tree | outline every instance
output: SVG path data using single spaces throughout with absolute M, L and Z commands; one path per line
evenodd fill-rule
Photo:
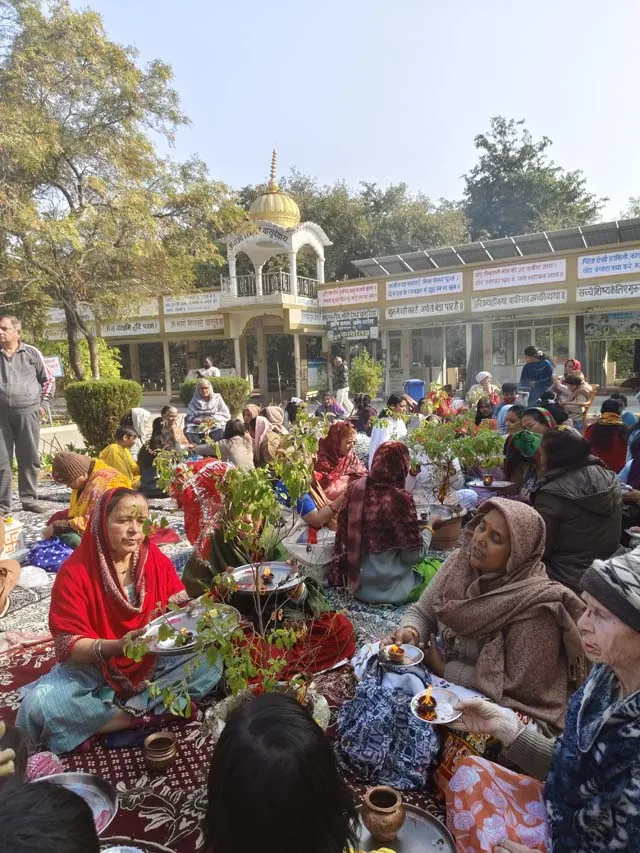
M 627 207 L 622 212 L 620 218 L 636 218 L 640 217 L 640 195 L 635 197 L 631 197 L 629 198 Z
M 460 205 L 443 200 L 436 203 L 422 193 L 413 194 L 404 182 L 383 189 L 374 183 L 360 183 L 358 190 L 352 190 L 343 180 L 331 185 L 321 186 L 316 179 L 301 173 L 294 169 L 289 177 L 279 181 L 281 188 L 292 196 L 300 207 L 302 220 L 315 222 L 323 228 L 334 244 L 327 249 L 325 273 L 327 281 L 354 276 L 355 271 L 351 261 L 356 259 L 427 248 L 464 241 L 467 235 L 466 219 Z M 246 186 L 239 191 L 238 198 L 240 205 L 247 208 L 260 192 L 264 191 L 265 186 Z M 311 255 L 308 260 L 301 258 L 298 264 L 298 273 L 315 278 L 315 261 Z M 282 257 L 273 260 L 278 264 L 282 262 Z
M 0 39 L 7 32 L 10 42 L 0 46 L 0 132 L 3 143 L 0 157 L 0 229 L 4 254 L 0 260 L 5 302 L 16 301 L 42 310 L 50 303 L 64 308 L 71 366 L 78 379 L 85 375 L 78 349 L 79 335 L 88 341 L 93 377 L 100 376 L 95 329 L 83 316 L 82 305 L 89 303 L 98 321 L 129 315 L 143 299 L 191 288 L 198 263 L 224 263 L 214 241 L 229 230 L 235 230 L 246 217 L 223 184 L 210 181 L 204 163 L 194 159 L 180 165 L 160 158 L 154 148 L 151 133 L 172 141 L 177 127 L 188 122 L 170 85 L 172 72 L 164 62 L 152 61 L 146 69 L 139 68 L 135 50 L 112 43 L 105 34 L 100 16 L 90 10 L 75 12 L 66 0 L 55 0 L 44 12 L 38 0 L 5 0 L 17 18 L 17 29 L 0 27 Z
M 591 223 L 595 221 L 606 199 L 600 199 L 587 191 L 585 178 L 580 170 L 567 172 L 548 158 L 547 151 L 553 142 L 547 136 L 535 141 L 523 122 L 496 116 L 491 119 L 489 132 L 477 135 L 473 141 L 479 154 L 478 162 L 465 177 L 464 208 L 469 221 L 472 239 L 484 239 L 518 235 Z

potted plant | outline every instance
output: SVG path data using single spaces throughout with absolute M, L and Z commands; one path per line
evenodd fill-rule
M 468 470 L 476 467 L 490 469 L 501 464 L 504 444 L 503 437 L 488 425 L 482 423 L 478 426 L 468 417 L 462 416 L 438 423 L 423 421 L 406 438 L 413 464 L 430 468 L 434 499 L 440 504 L 456 505 L 453 494 L 452 482 L 458 472 L 457 461 L 462 468 Z M 434 532 L 433 548 L 445 550 L 455 545 L 459 539 L 462 523 L 462 513 L 457 512 L 450 520 L 446 520 L 440 528 Z

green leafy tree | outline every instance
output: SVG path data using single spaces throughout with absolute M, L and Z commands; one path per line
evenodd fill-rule
M 210 180 L 204 163 L 194 159 L 178 165 L 156 154 L 151 134 L 172 141 L 176 129 L 187 122 L 171 84 L 171 69 L 157 59 L 144 68 L 138 65 L 136 52 L 108 40 L 100 16 L 91 10 L 74 11 L 66 0 L 55 0 L 45 8 L 36 0 L 5 0 L 15 16 L 15 26 L 0 30 L 0 116 L 0 233 L 4 249 L 0 263 L 5 302 L 20 302 L 25 309 L 53 304 L 65 309 L 70 364 L 78 379 L 85 376 L 77 340 L 84 335 L 88 343 L 93 377 L 100 376 L 96 332 L 80 308 L 88 302 L 99 321 L 128 316 L 143 299 L 190 288 L 200 263 L 223 262 L 214 239 L 238 226 L 246 218 L 224 185 Z
M 587 190 L 585 178 L 580 170 L 566 171 L 549 159 L 547 151 L 553 143 L 546 135 L 536 141 L 522 121 L 496 116 L 491 119 L 489 132 L 476 135 L 474 143 L 479 155 L 478 163 L 465 175 L 464 208 L 468 219 L 472 239 L 495 238 L 586 224 L 595 221 L 606 199 L 599 199 Z
M 328 281 L 354 276 L 355 271 L 352 260 L 461 242 L 466 239 L 467 225 L 464 213 L 459 205 L 443 200 L 435 202 L 423 193 L 412 193 L 406 184 L 402 183 L 383 188 L 374 183 L 361 183 L 355 191 L 342 180 L 332 185 L 320 185 L 317 180 L 294 169 L 289 177 L 279 181 L 280 186 L 294 198 L 300 207 L 302 220 L 315 222 L 323 228 L 333 243 L 326 251 L 325 277 Z M 238 200 L 247 209 L 257 195 L 265 189 L 264 185 L 245 187 L 239 191 Z M 298 273 L 315 278 L 315 257 L 301 255 L 298 260 Z M 274 268 L 286 267 L 287 257 L 278 256 L 273 262 Z
M 119 380 L 122 365 L 120 350 L 116 347 L 109 346 L 104 338 L 98 338 L 96 342 L 100 373 L 101 379 L 110 380 Z M 69 357 L 69 348 L 68 341 L 56 341 L 43 339 L 34 341 L 34 345 L 38 347 L 45 356 L 60 356 L 66 379 L 72 376 L 72 372 Z M 86 372 L 90 370 L 90 355 L 87 340 L 83 339 L 78 342 L 78 355 Z
M 349 382 L 351 394 L 368 394 L 373 400 L 377 395 L 384 378 L 384 367 L 382 363 L 372 359 L 367 350 L 363 350 L 360 354 L 354 357 L 351 361 L 349 375 Z

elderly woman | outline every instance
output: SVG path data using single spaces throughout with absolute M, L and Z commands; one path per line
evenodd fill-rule
M 163 710 L 161 698 L 151 696 L 147 686 L 151 680 L 162 688 L 186 680 L 191 697 L 196 699 L 205 695 L 216 685 L 222 672 L 219 665 L 188 669 L 189 657 L 169 656 L 160 659 L 148 654 L 138 661 L 126 657 L 124 651 L 128 639 L 140 635 L 159 610 L 164 613 L 170 603 L 187 601 L 187 595 L 171 561 L 144 535 L 143 528 L 149 514 L 145 498 L 129 489 L 116 489 L 101 495 L 80 546 L 59 570 L 52 592 L 49 622 L 56 649 L 57 667 L 27 688 L 16 722 L 38 746 L 58 753 L 73 750 L 92 735 L 134 727 L 136 717 Z
M 385 442 L 377 452 L 369 475 L 354 482 L 349 487 L 338 518 L 334 563 L 330 581 L 333 586 L 349 587 L 359 599 L 366 602 L 398 604 L 406 602 L 425 580 L 414 568 L 424 557 L 431 540 L 432 529 L 427 527 L 423 535 L 420 529 L 413 497 L 404 487 L 410 470 L 409 452 L 406 446 L 398 442 Z
M 622 420 L 622 405 L 620 401 L 615 399 L 607 399 L 602 403 L 600 416 L 597 421 L 586 428 L 584 436 L 590 445 L 592 453 L 600 459 L 609 468 L 617 473 L 624 468 L 627 457 L 628 430 Z
M 197 444 L 202 431 L 201 424 L 206 423 L 208 427 L 208 434 L 214 441 L 222 438 L 225 425 L 231 416 L 227 405 L 220 394 L 213 391 L 210 381 L 204 377 L 197 382 L 191 401 L 188 405 L 185 420 L 185 430 L 188 437 Z
M 586 669 L 576 624 L 584 609 L 580 599 L 564 586 L 549 580 L 543 563 L 544 523 L 538 513 L 526 504 L 501 498 L 485 501 L 465 530 L 462 546 L 447 559 L 418 602 L 410 607 L 393 636 L 393 642 L 429 645 L 424 661 L 433 673 L 458 684 L 481 692 L 498 704 L 527 715 L 550 729 L 562 730 L 568 697 L 585 675 Z
M 108 466 L 101 460 L 73 452 L 61 452 L 53 459 L 52 472 L 53 479 L 69 487 L 72 491 L 68 511 L 55 514 L 41 535 L 44 539 L 59 535 L 70 547 L 77 547 L 80 543 L 80 537 L 88 526 L 89 518 L 101 496 L 108 490 L 121 487 L 131 488 L 131 481 L 120 472 Z
M 572 430 L 549 430 L 543 437 L 540 447 L 540 457 L 543 473 L 531 496 L 532 504 L 545 520 L 546 540 L 544 559 L 549 576 L 579 592 L 582 575 L 595 558 L 607 558 L 617 550 L 620 540 L 622 504 L 620 486 L 616 476 L 598 459 L 590 455 L 589 443 Z
M 564 732 L 555 742 L 539 732 L 526 728 L 495 705 L 477 699 L 465 702 L 460 727 L 500 739 L 507 759 L 530 775 L 523 776 L 480 758 L 465 758 L 451 780 L 447 797 L 447 820 L 460 850 L 470 853 L 555 851 L 585 853 L 640 850 L 640 755 L 638 751 L 640 727 L 640 557 L 635 552 L 603 562 L 595 561 L 582 580 L 586 610 L 577 624 L 587 658 L 595 665 L 583 687 L 570 699 Z M 537 781 L 546 779 L 546 786 Z
M 319 440 L 317 456 L 314 465 L 314 479 L 320 486 L 329 501 L 337 501 L 343 497 L 351 481 L 361 478 L 366 474 L 366 470 L 358 458 L 354 450 L 356 439 L 356 432 L 352 424 L 348 421 L 340 421 L 331 425 L 327 436 Z
M 500 389 L 493 383 L 491 374 L 487 371 L 480 371 L 476 376 L 476 383 L 470 387 L 466 395 L 466 399 L 470 406 L 475 406 L 480 397 L 489 397 L 493 406 L 497 404 L 500 398 Z
M 158 445 L 158 449 L 171 451 L 176 450 L 181 451 L 193 446 L 189 439 L 185 435 L 183 430 L 179 423 L 179 414 L 177 408 L 173 406 L 167 405 L 162 408 L 160 418 L 154 419 L 152 426 L 152 433 L 150 441 Z M 158 442 L 158 435 L 160 439 Z

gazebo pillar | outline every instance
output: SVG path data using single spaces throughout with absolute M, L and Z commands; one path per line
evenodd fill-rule
M 316 278 L 317 282 L 321 284 L 325 282 L 325 258 L 318 255 L 316 258 Z
M 298 296 L 297 277 L 297 252 L 292 250 L 289 254 L 289 268 L 291 287 L 291 294 L 294 298 Z

